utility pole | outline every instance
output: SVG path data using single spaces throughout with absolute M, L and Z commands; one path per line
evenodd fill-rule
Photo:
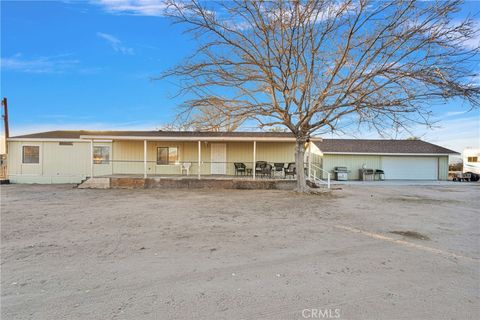
M 7 142 L 6 142 L 9 137 L 9 131 L 8 114 L 8 110 L 7 99 L 5 96 L 2 100 L 1 104 L 2 104 L 4 110 L 4 114 L 2 116 L 4 122 L 5 138 L 5 153 L 9 153 L 7 151 L 8 149 Z
M 1 103 L 3 107 L 4 111 L 2 116 L 4 121 L 5 137 L 4 136 L 5 150 L 5 155 L 1 155 L 0 162 L 0 184 L 9 183 L 9 181 L 7 177 L 6 154 L 8 154 L 8 147 L 7 140 L 9 137 L 8 115 L 8 113 L 7 98 L 4 97 L 1 102 Z

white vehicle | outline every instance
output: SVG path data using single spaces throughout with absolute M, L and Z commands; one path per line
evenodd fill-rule
M 463 151 L 463 173 L 473 173 L 477 175 L 480 175 L 480 148 L 468 148 Z

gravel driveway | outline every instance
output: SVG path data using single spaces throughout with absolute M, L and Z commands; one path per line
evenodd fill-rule
M 287 191 L 239 190 L 78 190 L 69 185 L 10 185 L 1 187 L 1 248 L 2 252 L 1 295 L 1 319 L 296 319 L 309 318 L 378 319 L 478 319 L 480 308 L 479 183 L 443 186 L 337 186 L 332 194 L 316 195 L 300 195 Z

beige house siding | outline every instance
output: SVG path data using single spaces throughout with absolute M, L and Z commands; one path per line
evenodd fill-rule
M 293 142 L 289 143 L 285 142 L 284 143 L 274 142 L 257 142 L 257 150 L 256 157 L 257 161 L 261 160 L 265 161 L 274 162 L 295 162 L 295 143 Z
M 78 183 L 90 175 L 91 167 L 91 145 L 89 141 L 81 142 L 74 142 L 70 145 L 62 145 L 57 141 L 9 141 L 9 149 L 8 170 L 10 180 L 14 183 Z M 198 142 L 162 142 L 148 141 L 147 146 L 147 174 L 151 175 L 174 174 L 181 174 L 181 162 L 191 162 L 190 174 L 194 175 L 198 174 Z M 93 164 L 93 176 L 119 174 L 133 174 L 144 175 L 144 141 L 115 141 L 113 142 L 94 142 L 94 146 L 109 146 L 111 163 L 105 164 Z M 294 143 L 280 142 L 257 142 L 256 159 L 271 162 L 294 162 Z M 226 146 L 227 175 L 234 175 L 234 162 L 244 162 L 248 168 L 253 168 L 253 142 L 224 142 Z M 169 165 L 156 165 L 157 147 L 178 147 L 178 163 Z M 201 175 L 207 175 L 211 173 L 211 142 L 201 142 Z M 22 146 L 40 146 L 40 159 L 39 164 L 22 164 Z
M 156 165 L 156 159 L 157 147 L 177 147 L 179 155 L 179 162 L 191 162 L 190 174 L 198 174 L 198 142 L 147 142 L 147 174 L 180 174 L 180 164 L 164 165 Z M 144 170 L 143 155 L 143 141 L 115 141 L 113 144 L 113 174 L 143 174 Z M 280 142 L 257 142 L 256 161 L 262 160 L 272 162 L 294 162 L 294 143 Z M 215 142 L 216 143 L 226 143 L 226 167 L 228 175 L 234 175 L 234 162 L 244 162 L 249 168 L 253 168 L 253 142 Z M 201 174 L 211 174 L 211 142 L 201 142 Z
M 245 164 L 248 168 L 252 168 L 253 156 L 253 142 L 228 142 L 226 148 L 227 146 L 227 174 L 233 175 L 235 171 L 233 162 L 241 162 Z M 257 155 L 259 147 L 257 142 Z
M 71 145 L 60 145 L 59 142 L 39 142 L 15 141 L 9 143 L 8 166 L 8 175 L 11 182 L 16 183 L 74 183 L 79 182 L 89 174 L 90 170 L 90 144 L 82 142 L 75 142 Z M 40 159 L 38 164 L 22 164 L 22 152 L 23 146 L 40 146 L 39 155 Z
M 285 142 L 256 142 L 256 161 L 266 161 L 272 164 L 276 162 L 285 164 L 295 161 L 295 143 Z M 247 142 L 245 143 L 231 143 L 227 144 L 227 161 L 229 162 L 227 166 L 227 174 L 234 174 L 234 166 L 233 162 L 244 162 L 248 168 L 254 168 L 255 164 L 253 162 L 253 142 Z
M 180 174 L 180 162 L 193 162 L 189 172 L 196 174 L 198 171 L 197 159 L 198 159 L 198 142 L 155 142 L 149 141 L 147 144 L 147 174 Z M 144 174 L 144 141 L 115 141 L 113 144 L 113 174 Z M 178 159 L 179 163 L 166 165 L 157 165 L 157 147 L 178 147 Z M 209 152 L 209 147 L 202 142 L 202 158 L 204 162 L 209 158 L 209 154 L 203 154 Z M 203 173 L 206 166 L 204 166 Z

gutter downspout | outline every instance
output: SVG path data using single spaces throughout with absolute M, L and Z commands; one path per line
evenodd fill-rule
M 94 176 L 94 166 L 93 149 L 93 140 L 90 140 L 90 177 L 93 178 Z
M 253 159 L 252 172 L 253 180 L 257 179 L 256 178 L 256 169 L 255 171 L 256 167 L 256 140 L 254 140 L 253 143 Z
M 147 140 L 144 140 L 144 177 L 146 180 L 147 176 Z

